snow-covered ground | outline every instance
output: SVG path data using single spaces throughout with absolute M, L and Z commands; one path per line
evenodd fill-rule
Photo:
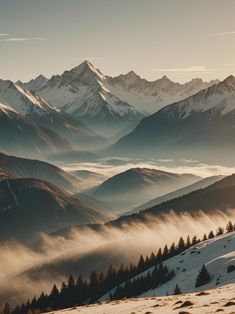
M 191 314 L 189 313 L 199 314 L 224 313 L 235 313 L 235 285 L 228 285 L 216 289 L 203 292 L 173 296 L 163 297 L 158 297 L 136 298 L 122 300 L 118 301 L 104 302 L 100 304 L 89 305 L 62 310 L 55 313 L 60 314 L 75 314 L 79 313 L 86 314 L 110 314 L 108 313 L 117 314 L 151 314 L 156 313 L 167 314 L 171 313 L 184 314 Z
M 174 278 L 156 289 L 145 292 L 142 296 L 151 296 L 172 294 L 176 284 L 179 284 L 182 292 L 185 293 L 209 289 L 235 282 L 235 271 L 233 272 L 227 273 L 227 268 L 230 264 L 235 266 L 235 231 L 198 244 L 188 249 L 184 252 L 170 259 L 162 264 L 166 265 L 170 270 L 174 269 L 176 274 Z M 195 283 L 197 275 L 203 264 L 205 264 L 211 276 L 211 281 L 207 284 L 199 288 L 195 288 Z
M 180 287 L 182 293 L 198 292 L 204 290 L 212 289 L 232 283 L 235 283 L 235 271 L 227 273 L 227 267 L 231 265 L 235 265 L 235 232 L 231 232 L 203 242 L 191 247 L 182 253 L 163 262 L 163 265 L 167 267 L 170 271 L 175 270 L 175 276 L 169 281 L 155 289 L 146 291 L 138 297 L 148 297 L 172 295 L 177 283 Z M 204 264 L 209 272 L 211 279 L 209 283 L 197 288 L 195 286 L 197 276 L 203 264 Z M 108 300 L 110 293 L 114 293 L 115 289 L 112 289 L 98 300 L 103 301 Z M 146 276 L 148 272 L 152 272 L 154 268 L 153 267 L 140 274 L 133 278 L 141 276 Z

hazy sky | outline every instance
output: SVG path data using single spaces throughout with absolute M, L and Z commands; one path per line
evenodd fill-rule
M 62 72 L 79 64 L 85 59 L 90 60 L 105 73 L 112 75 L 127 72 L 132 69 L 141 76 L 151 80 L 161 77 L 165 74 L 172 79 L 179 81 L 183 81 L 199 76 L 206 80 L 214 78 L 221 79 L 230 74 L 235 74 L 235 0 L 230 0 L 0 0 L 0 77 L 5 78 L 27 80 L 41 73 L 48 76 Z

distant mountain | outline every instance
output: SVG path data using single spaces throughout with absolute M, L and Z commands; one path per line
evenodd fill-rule
M 90 179 L 92 180 L 103 181 L 108 178 L 105 175 L 91 171 L 87 170 L 75 170 L 77 171 L 73 171 L 73 175 L 77 176 L 78 178 L 86 180 L 90 180 Z
M 160 171 L 155 169 L 141 168 L 133 168 L 114 176 L 103 183 L 94 190 L 91 195 L 98 199 L 109 202 L 118 206 L 126 208 L 135 205 L 140 204 L 155 197 L 163 195 L 169 192 L 188 185 L 200 180 L 200 177 L 189 174 L 179 174 Z
M 71 192 L 78 192 L 83 186 L 83 182 L 74 176 L 51 164 L 37 160 L 33 160 L 29 159 L 21 158 L 0 153 L 0 170 L 4 171 L 4 172 L 9 174 L 9 177 L 13 176 L 21 178 L 33 178 L 47 181 L 63 189 L 67 190 Z
M 235 78 L 231 76 L 219 83 L 201 91 L 194 95 L 184 100 L 165 107 L 156 113 L 142 120 L 138 126 L 129 134 L 118 141 L 110 150 L 111 154 L 126 155 L 136 155 L 148 157 L 155 155 L 162 156 L 171 154 L 172 157 L 190 157 L 211 160 L 233 160 L 231 155 L 234 151 L 235 131 Z M 226 148 L 226 154 L 223 153 Z
M 82 123 L 68 114 L 48 103 L 34 92 L 29 90 L 20 82 L 16 84 L 8 80 L 6 81 L 0 79 L 0 102 L 8 106 L 21 115 L 32 120 L 35 123 L 43 127 L 48 128 L 58 133 L 74 144 L 86 146 L 90 146 L 101 143 L 101 138 Z M 34 88 L 39 84 L 33 84 Z
M 74 198 L 69 194 L 53 185 L 44 181 L 33 179 L 7 179 L 0 182 L 0 202 L 1 206 L 0 211 L 0 240 L 8 240 L 12 238 L 28 243 L 36 239 L 40 232 L 50 233 L 59 229 L 71 226 L 75 224 L 82 224 L 104 222 L 107 218 L 104 212 L 97 212 L 78 199 Z
M 147 209 L 131 215 L 125 216 L 119 218 L 115 221 L 110 222 L 110 225 L 119 226 L 123 225 L 123 226 L 129 222 L 145 222 L 146 218 L 147 220 L 150 214 L 159 217 L 163 214 L 169 213 L 171 211 L 178 213 L 183 212 L 187 212 L 193 214 L 200 210 L 204 212 L 212 212 L 216 210 L 226 211 L 228 209 L 235 208 L 235 174 L 225 177 L 225 178 L 205 188 L 197 190 L 185 195 L 172 199 L 170 199 Z
M 73 197 L 78 199 L 89 207 L 98 212 L 99 213 L 104 214 L 107 219 L 108 220 L 112 220 L 119 216 L 119 212 L 111 206 L 113 205 L 111 204 L 106 202 L 100 201 L 92 197 L 82 193 L 78 193 L 74 195 L 73 196 Z
M 74 151 L 73 147 L 62 137 L 53 131 L 45 128 L 43 128 L 36 124 L 31 120 L 19 114 L 15 111 L 7 106 L 0 103 L 0 149 L 8 153 L 20 156 L 35 157 L 39 158 L 40 157 L 45 158 L 45 155 L 50 154 L 55 154 L 57 153 Z
M 18 85 L 23 85 L 27 88 L 33 91 L 38 90 L 40 90 L 49 80 L 49 79 L 42 75 L 40 75 L 34 79 L 31 80 L 27 83 L 23 83 L 20 81 L 17 82 Z
M 102 174 L 87 170 L 77 170 L 70 173 L 72 173 L 72 174 L 82 181 L 84 189 L 86 188 L 89 189 L 98 185 L 107 180 L 107 176 L 106 176 Z
M 142 113 L 138 112 L 135 108 L 124 101 L 122 101 L 108 90 L 106 86 L 107 84 L 105 76 L 89 62 L 86 61 L 69 71 L 65 71 L 62 75 L 57 75 L 53 76 L 48 80 L 41 76 L 29 82 L 24 84 L 25 87 L 36 92 L 50 103 L 54 104 L 65 111 L 89 125 L 89 126 L 102 133 L 107 132 L 115 133 L 128 125 L 144 117 Z
M 146 113 L 147 115 L 152 114 L 162 108 L 174 102 L 182 100 L 186 98 L 195 94 L 201 90 L 209 87 L 219 82 L 218 80 L 208 82 L 204 82 L 198 78 L 193 79 L 190 81 L 183 84 L 178 83 L 171 81 L 168 77 L 164 76 L 160 79 L 151 82 L 138 76 L 134 71 L 131 71 L 126 74 L 117 76 L 113 78 L 108 76 L 108 87 L 112 93 L 118 97 L 123 101 L 127 102 L 136 108 L 138 111 Z
M 217 176 L 213 176 L 197 181 L 197 182 L 185 187 L 159 197 L 153 199 L 148 202 L 141 205 L 130 211 L 128 214 L 139 212 L 140 210 L 144 210 L 148 208 L 150 208 L 159 204 L 187 194 L 194 191 L 205 188 L 210 185 L 214 183 L 223 179 L 223 175 L 219 175 Z

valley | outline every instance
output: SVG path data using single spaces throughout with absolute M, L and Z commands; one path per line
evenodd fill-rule
M 26 68 L 27 76 L 0 76 L 0 314 L 81 313 L 145 313 L 231 313 L 234 309 L 235 261 L 235 144 L 235 79 L 233 70 L 220 75 L 214 69 L 208 70 L 203 66 L 179 67 L 144 70 L 139 62 L 135 72 L 132 65 L 119 66 L 117 71 L 107 71 L 111 58 L 80 58 L 76 57 L 74 62 L 54 63 L 49 72 L 39 61 L 34 63 L 38 70 L 31 72 L 34 67 Z M 9 34 L 0 34 L 0 44 L 24 43 L 30 41 L 46 41 L 42 37 L 8 38 Z M 172 79 L 177 72 L 185 75 L 184 79 Z M 42 21 L 49 14 L 50 10 L 41 15 Z M 67 19 L 64 27 L 74 21 Z M 57 50 L 58 56 L 62 53 L 61 48 Z

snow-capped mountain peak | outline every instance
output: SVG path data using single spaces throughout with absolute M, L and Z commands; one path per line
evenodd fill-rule
M 141 119 L 145 116 L 156 112 L 163 107 L 172 103 L 186 98 L 197 93 L 197 92 L 216 83 L 214 82 L 204 82 L 200 79 L 195 79 L 184 84 L 176 83 L 172 81 L 166 76 L 151 82 L 139 76 L 133 71 L 114 77 L 106 76 L 90 62 L 86 60 L 71 70 L 66 71 L 61 75 L 55 75 L 45 82 L 42 78 L 43 84 L 39 84 L 39 89 L 33 81 L 25 85 L 28 89 L 33 90 L 49 103 L 53 104 L 83 121 L 98 131 L 103 133 L 102 129 L 105 125 L 115 129 L 115 132 Z
M 34 91 L 39 90 L 48 82 L 48 78 L 47 78 L 41 74 L 39 76 L 27 83 L 23 83 L 20 81 L 16 82 L 17 85 L 26 87 L 27 88 Z
M 235 90 L 235 77 L 232 75 L 229 76 L 222 81 L 221 84 L 222 85 L 227 87 L 231 90 Z
M 186 98 L 209 86 L 211 86 L 217 82 L 213 81 L 209 82 L 204 82 L 200 79 L 197 78 L 183 84 L 177 83 L 172 81 L 165 75 L 161 78 L 154 81 L 148 81 L 145 79 L 141 78 L 135 73 L 131 71 L 125 75 L 120 75 L 114 78 L 108 77 L 109 88 L 111 92 L 122 100 L 127 102 L 133 106 L 139 111 L 149 114 L 156 112 L 163 107 L 172 103 Z
M 0 80 L 0 101 L 4 104 L 11 108 L 18 113 L 22 115 L 26 116 L 33 113 L 36 113 L 41 115 L 47 112 L 54 112 L 59 110 L 57 108 L 50 105 L 34 92 L 29 90 L 23 86 L 14 83 L 8 80 L 4 81 L 5 80 Z
M 52 76 L 44 86 L 38 90 L 34 90 L 50 103 L 55 104 L 60 108 L 72 115 L 83 121 L 87 124 L 101 132 L 103 128 L 114 129 L 116 132 L 125 127 L 134 121 L 138 121 L 144 116 L 126 101 L 122 101 L 110 91 L 106 76 L 89 61 L 85 61 L 78 66 L 68 71 L 66 71 L 61 75 Z

